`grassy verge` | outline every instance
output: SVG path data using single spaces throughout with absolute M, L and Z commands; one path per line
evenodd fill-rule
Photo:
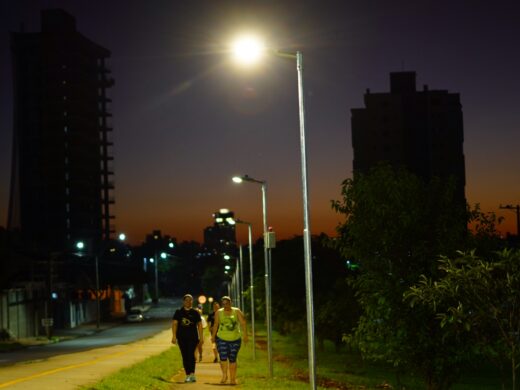
M 307 345 L 305 336 L 281 336 L 275 332 L 273 336 L 274 356 L 274 377 L 269 380 L 268 375 L 267 355 L 265 349 L 256 349 L 256 361 L 253 361 L 253 344 L 243 345 L 239 355 L 238 370 L 239 389 L 301 389 L 307 387 L 308 377 Z M 358 354 L 345 351 L 336 352 L 333 345 L 326 342 L 324 351 L 317 351 L 317 380 L 319 389 L 364 390 L 373 390 L 385 388 L 385 383 L 394 387 L 389 387 L 397 390 L 395 373 L 389 366 L 369 364 L 363 361 Z M 167 351 L 121 371 L 106 378 L 93 386 L 82 388 L 87 390 L 118 389 L 167 389 L 171 387 L 171 377 L 182 368 L 179 352 L 175 347 Z M 459 381 L 453 390 L 495 390 L 501 387 L 496 371 L 488 369 L 473 369 Z M 401 382 L 407 390 L 423 390 L 425 386 L 420 379 L 405 373 L 401 376 Z M 257 336 L 257 344 L 265 346 L 265 332 L 261 329 Z
M 93 385 L 82 387 L 80 388 L 84 390 L 110 390 L 123 389 L 127 390 L 142 389 L 151 389 L 158 390 L 171 388 L 171 380 L 172 376 L 177 373 L 182 366 L 178 349 L 172 347 L 166 351 L 158 355 L 148 358 L 142 362 L 126 368 L 122 369 L 116 373 L 106 377 L 99 382 Z

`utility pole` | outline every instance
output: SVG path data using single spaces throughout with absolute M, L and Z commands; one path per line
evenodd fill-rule
M 517 238 L 520 238 L 520 205 L 516 204 L 518 205 L 512 206 L 514 205 L 504 205 L 506 206 L 499 205 L 499 208 L 502 209 L 506 209 L 514 211 L 516 211 L 516 218 L 517 230 L 516 232 Z

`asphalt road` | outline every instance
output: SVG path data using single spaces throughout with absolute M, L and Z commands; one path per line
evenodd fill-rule
M 16 351 L 0 354 L 0 367 L 23 362 L 37 361 L 59 355 L 74 353 L 93 349 L 127 344 L 139 340 L 153 336 L 171 326 L 171 320 L 174 310 L 180 306 L 180 300 L 169 300 L 165 299 L 160 301 L 157 306 L 153 306 L 145 314 L 145 320 L 140 323 L 130 323 L 110 324 L 112 327 L 90 335 L 77 338 L 53 344 L 32 347 Z

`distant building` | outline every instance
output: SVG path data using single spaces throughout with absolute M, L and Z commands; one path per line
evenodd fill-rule
M 217 251 L 219 253 L 234 253 L 236 250 L 236 231 L 234 223 L 229 223 L 230 220 L 234 221 L 234 213 L 226 209 L 221 209 L 213 214 L 214 222 L 213 226 L 210 226 L 204 229 L 204 244 L 206 248 Z
M 112 145 L 109 106 L 111 101 L 107 96 L 107 91 L 114 83 L 106 64 L 111 52 L 77 32 L 74 17 L 62 10 L 54 9 L 41 11 L 42 31 L 37 33 L 11 32 L 14 102 L 13 153 L 8 229 L 20 231 L 25 246 L 40 251 L 62 251 L 71 247 L 75 240 L 83 240 L 95 243 L 109 238 L 113 232 L 111 206 L 114 202 L 113 189 Z
M 378 163 L 385 161 L 395 166 L 403 166 L 416 175 L 427 180 L 435 176 L 443 178 L 454 176 L 457 182 L 456 197 L 465 203 L 465 164 L 463 150 L 463 117 L 459 94 L 441 90 L 430 90 L 426 85 L 421 92 L 416 90 L 416 72 L 390 72 L 390 92 L 382 93 L 371 93 L 369 89 L 364 96 L 365 108 L 351 109 L 352 139 L 354 153 L 353 168 L 355 172 L 365 172 Z

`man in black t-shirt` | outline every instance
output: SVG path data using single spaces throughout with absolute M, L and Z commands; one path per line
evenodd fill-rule
M 181 351 L 186 377 L 185 382 L 195 382 L 195 358 L 194 354 L 198 344 L 203 344 L 203 336 L 201 318 L 200 313 L 192 307 L 193 303 L 193 298 L 190 294 L 186 294 L 183 298 L 183 307 L 177 310 L 173 316 L 172 327 L 172 344 L 178 344 Z

